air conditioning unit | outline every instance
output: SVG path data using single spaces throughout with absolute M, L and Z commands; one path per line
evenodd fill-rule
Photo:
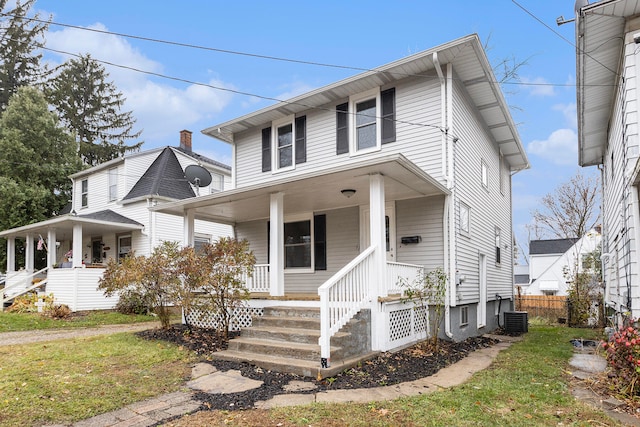
M 503 313 L 504 319 L 504 328 L 506 333 L 511 334 L 520 334 L 528 332 L 528 313 L 524 311 L 509 311 Z

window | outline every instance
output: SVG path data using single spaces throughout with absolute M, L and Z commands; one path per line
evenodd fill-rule
M 131 252 L 132 248 L 132 240 L 131 235 L 119 235 L 118 238 L 118 259 L 124 258 Z
M 460 232 L 466 234 L 470 234 L 470 207 L 464 203 L 460 201 Z
M 196 251 L 197 252 L 201 251 L 204 245 L 209 244 L 211 241 L 211 237 L 208 235 L 195 235 L 194 238 L 194 244 L 193 246 Z
M 306 116 L 296 117 L 291 116 L 273 123 L 273 126 L 262 130 L 262 171 L 265 172 L 273 170 L 289 169 L 294 167 L 295 164 L 300 164 L 306 162 Z M 271 145 L 274 140 L 274 146 Z
M 326 241 L 326 214 L 313 215 L 313 221 L 310 219 L 303 219 L 296 221 L 285 222 L 284 227 L 284 241 L 285 269 L 310 271 L 327 270 Z M 269 246 L 271 240 L 269 234 L 270 229 L 268 221 L 267 226 L 267 241 Z M 268 259 L 270 254 L 268 250 Z
M 495 227 L 495 250 L 496 264 L 500 264 L 501 262 L 501 247 L 500 249 L 501 241 L 501 231 L 499 227 Z
M 336 106 L 336 154 L 364 152 L 379 150 L 382 144 L 393 142 L 396 138 L 395 99 L 395 87 L 381 92 L 376 89 L 351 97 L 350 102 L 342 104 Z
M 464 326 L 468 325 L 469 321 L 468 320 L 468 306 L 465 306 L 460 308 L 460 326 Z
M 210 192 L 213 194 L 224 190 L 224 176 L 219 174 L 213 173 L 211 174 L 212 180 L 212 181 L 210 185 Z
M 310 220 L 301 221 L 286 223 L 284 225 L 284 238 L 285 260 L 285 269 L 296 268 L 311 268 L 312 252 L 312 245 L 311 224 Z
M 109 190 L 109 202 L 117 200 L 118 194 L 118 185 L 117 187 L 118 181 L 117 168 L 113 168 L 108 170 Z
M 488 189 L 488 168 L 487 164 L 483 161 L 481 161 L 481 180 L 482 186 Z
M 81 207 L 84 208 L 88 207 L 88 179 L 85 179 L 81 181 Z

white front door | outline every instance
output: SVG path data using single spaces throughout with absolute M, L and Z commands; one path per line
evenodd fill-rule
M 396 261 L 396 233 L 395 210 L 395 202 L 389 202 L 385 204 L 385 231 L 386 253 L 386 257 L 388 261 Z M 370 210 L 369 206 L 360 206 L 360 245 L 361 243 L 360 252 L 370 246 Z

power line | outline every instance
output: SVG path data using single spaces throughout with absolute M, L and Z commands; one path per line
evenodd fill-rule
M 308 65 L 364 72 L 372 72 L 381 73 L 381 71 L 375 69 L 344 65 L 326 63 L 259 54 L 212 47 L 174 41 L 130 34 L 80 26 L 76 25 L 44 20 L 33 17 L 20 17 L 23 19 L 44 24 L 48 24 L 85 31 L 156 43 L 201 50 L 262 59 Z M 494 81 L 493 83 L 504 85 L 537 86 L 568 87 L 575 87 L 575 84 L 565 83 L 552 83 L 524 82 Z M 388 74 L 406 77 L 435 77 L 434 73 L 421 74 L 383 71 Z M 1 16 L 19 17 L 19 16 L 1 12 Z

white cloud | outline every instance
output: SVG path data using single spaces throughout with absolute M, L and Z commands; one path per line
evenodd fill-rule
M 571 103 L 567 104 L 557 104 L 552 107 L 554 111 L 560 111 L 563 115 L 565 119 L 568 126 L 573 129 L 577 129 L 577 114 L 576 103 Z
M 575 131 L 571 129 L 558 129 L 551 134 L 546 140 L 534 140 L 527 145 L 527 149 L 529 153 L 533 154 L 559 165 L 575 165 L 577 161 L 577 135 Z
M 523 83 L 528 84 L 527 88 L 528 88 L 531 95 L 536 96 L 544 96 L 542 97 L 551 96 L 555 96 L 555 91 L 553 85 L 549 84 L 547 80 L 541 77 L 537 77 L 532 79 L 526 77 L 521 78 Z
M 179 130 L 188 128 L 203 119 L 210 119 L 228 105 L 232 97 L 232 93 L 194 84 L 189 85 L 178 83 L 184 87 L 179 87 L 155 77 L 129 69 L 103 64 L 109 73 L 109 77 L 126 99 L 123 109 L 132 112 L 137 121 L 135 129 L 144 129 L 141 137 L 145 142 L 146 147 L 169 144 L 177 145 Z M 49 32 L 46 37 L 47 47 L 72 54 L 89 53 L 94 59 L 154 73 L 163 73 L 164 68 L 162 64 L 147 57 L 124 38 L 113 35 L 68 28 L 60 31 Z M 213 78 L 207 84 L 214 86 L 231 88 L 231 86 Z M 89 27 L 104 31 L 108 31 L 104 25 L 98 23 Z M 67 55 L 55 54 L 60 63 L 68 59 Z

